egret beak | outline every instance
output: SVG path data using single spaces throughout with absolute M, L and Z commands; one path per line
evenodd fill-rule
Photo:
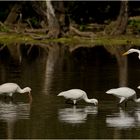
M 123 56 L 128 55 L 128 52 L 126 52 L 122 54 Z

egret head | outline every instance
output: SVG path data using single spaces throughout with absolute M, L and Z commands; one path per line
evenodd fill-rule
M 90 99 L 90 103 L 92 103 L 96 105 L 98 105 L 98 100 L 96 99 Z
M 136 52 L 136 49 L 129 49 L 129 50 L 121 55 L 124 55 L 122 56 L 127 55 L 131 53 Z
M 31 88 L 30 87 L 26 87 L 24 88 L 22 93 L 28 93 L 29 99 L 31 104 L 32 102 L 32 101 Z
M 26 92 L 30 93 L 31 92 L 31 88 L 30 87 L 26 87 L 23 89 L 24 93 L 28 93 Z
M 57 96 L 64 96 L 64 92 L 60 92 Z
M 111 89 L 106 91 L 107 94 L 111 94 L 114 93 L 115 89 Z
M 140 86 L 136 87 L 139 89 L 140 89 Z

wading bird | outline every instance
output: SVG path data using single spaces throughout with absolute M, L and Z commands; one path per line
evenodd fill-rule
M 30 87 L 26 87 L 22 89 L 21 90 L 20 86 L 15 83 L 6 83 L 1 85 L 0 86 L 0 95 L 3 94 L 7 95 L 11 97 L 12 97 L 14 93 L 22 93 L 20 94 L 24 93 L 28 93 L 30 100 L 31 101 L 32 101 L 31 90 L 31 88 Z
M 136 49 L 130 49 L 126 52 L 122 54 L 125 55 L 127 55 L 131 53 L 135 53 L 133 52 L 138 53 L 138 57 L 140 60 L 140 50 Z
M 119 98 L 120 98 L 119 104 L 123 103 L 124 101 L 126 106 L 126 101 L 129 100 L 131 100 L 137 103 L 140 103 L 140 98 L 137 99 L 135 90 L 132 89 L 127 87 L 119 87 L 121 88 L 117 88 L 111 89 L 105 92 L 108 94 L 111 94 Z
M 75 105 L 77 101 L 82 99 L 86 102 L 89 103 L 93 103 L 94 105 L 98 105 L 98 100 L 96 99 L 88 99 L 86 92 L 80 89 L 70 89 L 72 90 L 68 90 L 60 93 L 56 96 L 62 96 L 66 99 L 68 100 L 72 100 L 74 105 Z

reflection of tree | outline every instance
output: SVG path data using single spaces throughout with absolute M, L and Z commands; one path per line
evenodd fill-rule
M 63 44 L 59 44 L 55 43 L 56 44 L 51 44 L 50 43 L 51 47 L 49 47 L 48 58 L 47 56 L 46 65 L 45 75 L 44 90 L 46 91 L 50 89 L 52 85 L 52 82 L 54 82 L 55 75 L 57 76 L 56 81 L 58 78 L 58 82 L 57 85 L 62 85 L 62 83 L 60 83 L 61 77 L 60 73 L 66 72 L 68 68 L 69 69 L 71 65 L 71 60 L 69 58 L 69 53 L 67 47 L 62 45 Z M 59 78 L 60 76 L 60 80 Z
M 1 72 L 0 79 L 0 83 L 11 82 L 13 82 L 20 83 L 18 84 L 22 86 L 20 87 L 28 86 L 37 88 L 39 87 L 40 89 L 38 90 L 35 89 L 35 91 L 40 91 L 44 82 L 44 75 L 46 66 L 46 62 L 47 56 L 48 46 L 44 45 L 38 46 L 40 45 L 24 44 L 13 43 L 7 45 L 1 46 L 0 51 L 0 74 Z M 39 86 L 36 86 L 36 83 L 40 84 L 39 85 Z
M 123 57 L 122 55 L 124 51 L 122 50 L 125 48 L 120 47 L 118 48 L 116 48 L 115 56 L 116 56 L 118 64 L 119 70 L 119 86 L 127 86 L 127 57 Z
M 21 63 L 22 57 L 20 49 L 20 44 L 18 43 L 13 44 L 15 43 L 11 44 L 7 44 L 9 45 L 7 47 L 10 53 L 12 58 L 18 62 L 18 60 L 20 64 Z
M 128 81 L 127 80 L 127 57 L 123 57 L 122 55 L 124 52 L 125 51 L 129 48 L 127 47 L 118 46 L 106 47 L 105 45 L 105 47 L 110 53 L 115 55 L 116 58 L 118 63 L 119 75 L 119 85 L 117 86 L 127 86 L 128 82 L 127 84 Z
M 7 137 L 8 139 L 12 139 L 14 135 L 15 126 L 17 121 L 17 120 L 24 119 L 22 120 L 29 119 L 30 115 L 30 104 L 26 103 L 18 103 L 14 104 L 13 102 L 7 102 L 9 103 L 1 101 L 0 102 L 0 121 L 4 121 L 2 122 L 6 123 L 7 127 L 6 125 L 7 131 Z
M 15 78 L 14 81 L 13 81 L 12 76 L 13 78 L 13 73 L 16 78 L 17 77 L 17 75 L 21 72 L 20 67 L 20 65 L 22 57 L 21 58 L 20 44 L 16 43 L 12 43 L 10 44 L 6 45 L 8 46 L 4 45 L 0 48 L 0 54 L 1 60 L 0 58 L 1 62 L 0 60 L 1 65 L 0 63 L 1 69 L 0 68 L 1 72 L 1 77 L 0 75 L 1 81 L 2 83 L 7 82 L 7 81 L 15 82 L 17 79 Z
M 21 44 L 17 43 L 12 43 L 10 44 L 6 45 L 8 46 L 4 45 L 0 48 L 1 53 L 4 53 L 4 51 L 8 51 L 6 52 L 9 53 L 11 58 L 12 59 L 18 63 L 19 62 L 20 63 L 22 59 L 20 48 Z

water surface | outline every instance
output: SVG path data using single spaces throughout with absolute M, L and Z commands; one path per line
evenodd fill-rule
M 100 46 L 88 48 L 83 46 L 75 49 L 70 49 L 70 47 L 56 44 L 53 47 L 45 49 L 39 46 L 23 45 L 15 46 L 14 53 L 8 46 L 1 49 L 0 54 L 0 83 L 11 82 L 17 82 L 22 88 L 28 86 L 32 88 L 33 101 L 30 105 L 27 94 L 21 95 L 15 93 L 13 99 L 6 98 L 2 96 L 0 98 L 0 138 L 6 139 L 7 138 L 17 138 L 34 139 L 38 138 L 43 139 L 57 138 L 64 139 L 94 139 L 103 138 L 111 139 L 113 138 L 120 139 L 130 138 L 128 139 L 140 138 L 140 106 L 130 101 L 125 109 L 124 105 L 118 108 L 117 104 L 118 100 L 113 96 L 105 93 L 108 89 L 121 86 L 129 86 L 137 91 L 137 96 L 139 96 L 140 91 L 136 88 L 140 83 L 140 62 L 137 57 L 137 55 L 129 55 L 128 59 L 121 56 L 123 50 L 119 48 L 115 50 Z M 65 104 L 65 99 L 56 96 L 60 92 L 73 88 L 79 88 L 85 90 L 87 93 L 89 98 L 96 98 L 100 101 L 98 108 L 91 104 L 88 104 L 83 101 L 79 101 L 77 106 Z

